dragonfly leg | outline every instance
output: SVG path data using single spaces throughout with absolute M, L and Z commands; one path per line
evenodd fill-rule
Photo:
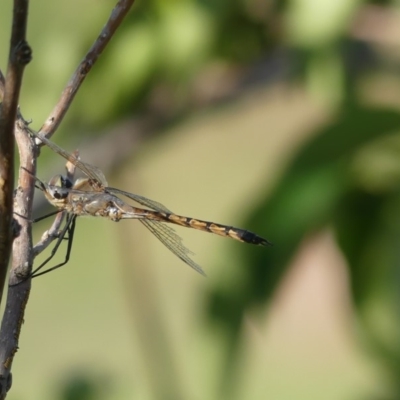
M 51 216 L 58 214 L 60 211 L 61 210 L 58 210 L 54 211 L 50 213 L 40 217 L 33 219 L 32 222 L 35 223 L 45 219 Z
M 59 210 L 57 210 L 43 216 L 36 218 L 32 220 L 29 220 L 32 223 L 38 222 L 56 214 L 57 214 L 61 211 Z M 14 211 L 13 213 L 19 217 L 23 219 L 28 220 L 28 218 Z
M 64 227 L 57 240 L 56 244 L 52 250 L 50 256 L 40 265 L 33 271 L 30 277 L 33 278 L 42 275 L 59 268 L 68 263 L 70 257 L 72 246 L 74 234 L 76 218 L 76 215 L 68 215 L 66 223 Z M 43 271 L 41 271 L 44 266 L 53 258 L 57 251 L 60 245 L 64 239 L 68 240 L 66 256 L 64 261 L 54 266 Z M 66 238 L 66 234 L 68 234 L 68 238 Z

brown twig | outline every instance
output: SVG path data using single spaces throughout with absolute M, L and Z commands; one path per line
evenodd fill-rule
M 112 37 L 133 4 L 135 0 L 119 0 L 117 4 L 112 11 L 110 16 L 106 24 L 103 28 L 100 34 L 90 49 L 73 74 L 70 80 L 63 91 L 60 99 L 39 131 L 48 137 L 52 136 L 56 129 L 57 129 L 70 106 L 74 97 L 83 81 Z
M 11 368 L 15 354 L 18 348 L 18 341 L 31 286 L 31 279 L 23 279 L 31 273 L 34 254 L 32 247 L 31 222 L 31 213 L 35 182 L 34 177 L 36 170 L 37 148 L 28 132 L 29 130 L 25 121 L 20 117 L 16 123 L 18 96 L 22 78 L 23 66 L 30 61 L 30 49 L 25 39 L 28 0 L 15 0 L 12 38 L 11 42 L 10 61 L 5 84 L 0 74 L 0 93 L 4 88 L 3 104 L 0 116 L 0 147 L 2 164 L 0 166 L 1 181 L 9 190 L 0 193 L 0 265 L 5 264 L 2 288 L 3 288 L 9 255 L 5 253 L 7 246 L 11 248 L 11 234 L 13 182 L 13 155 L 14 149 L 13 132 L 15 123 L 15 133 L 20 153 L 21 169 L 15 199 L 16 220 L 20 227 L 19 236 L 15 239 L 13 248 L 14 254 L 12 268 L 10 272 L 10 286 L 0 332 L 0 400 L 4 399 L 11 386 Z M 96 41 L 73 75 L 56 106 L 42 128 L 42 132 L 48 135 L 52 135 L 61 122 L 82 82 L 107 44 L 134 2 L 134 0 L 120 0 L 112 12 L 110 18 Z M 49 235 L 49 239 L 43 240 L 36 252 L 45 249 L 55 235 Z M 52 227 L 53 232 L 59 228 L 63 217 L 57 216 Z M 67 164 L 67 172 L 70 177 L 74 174 L 73 166 Z M 3 153 L 3 149 L 8 151 Z
M 1 70 L 0 71 L 0 100 L 1 102 L 4 96 L 5 86 L 5 78 Z
M 36 256 L 45 250 L 51 243 L 51 242 L 57 238 L 59 233 L 60 227 L 64 219 L 64 212 L 60 211 L 56 216 L 50 228 L 43 233 L 39 242 L 34 246 L 33 250 L 34 256 Z
M 29 295 L 31 283 L 31 279 L 26 279 L 21 282 L 21 278 L 18 276 L 17 271 L 26 275 L 30 272 L 33 260 L 31 226 L 31 213 L 34 191 L 34 175 L 36 168 L 36 147 L 32 139 L 24 131 L 25 125 L 18 122 L 16 125 L 15 133 L 20 155 L 21 164 L 25 169 L 21 169 L 17 188 L 15 196 L 15 203 L 16 221 L 18 221 L 20 228 L 19 234 L 13 244 L 13 262 L 10 274 L 10 285 L 8 292 L 7 301 L 0 332 L 0 399 L 4 399 L 11 385 L 11 367 L 14 356 L 18 348 L 18 341 L 25 310 Z M 16 286 L 10 286 L 18 283 Z
M 31 50 L 26 41 L 26 31 L 28 11 L 28 0 L 15 0 L 14 5 L 13 21 L 10 48 L 9 61 L 6 78 L 1 73 L 0 80 L 0 88 L 2 96 L 2 107 L 0 111 L 0 178 L 1 183 L 0 192 L 0 301 L 2 296 L 14 233 L 12 229 L 13 213 L 14 167 L 14 126 L 17 113 L 18 101 L 24 68 L 31 59 Z M 0 336 L 0 357 L 3 361 L 0 365 L 0 399 L 4 399 L 11 386 L 11 375 L 10 370 L 14 354 L 17 350 L 17 342 L 23 316 L 18 310 L 26 308 L 21 304 L 26 304 L 29 295 L 30 281 L 27 281 L 16 290 L 10 290 L 3 318 Z M 16 253 L 13 259 L 14 265 L 24 260 L 29 260 L 31 235 L 29 220 L 20 219 L 21 224 L 18 236 L 14 243 L 14 248 L 19 248 L 20 252 Z M 19 182 L 19 194 L 24 193 L 23 202 L 29 201 L 29 192 L 35 186 L 28 181 L 33 178 L 22 173 Z M 30 152 L 31 146 L 26 146 L 27 152 L 21 153 L 21 160 L 31 159 L 33 152 Z M 30 207 L 19 209 L 28 219 Z M 21 196 L 16 195 L 16 204 L 20 204 Z M 34 163 L 26 163 L 30 168 L 34 167 Z M 15 319 L 13 315 L 20 316 Z
M 10 47 L 9 59 L 6 77 L 4 84 L 4 94 L 2 104 L 0 111 L 0 222 L 0 301 L 1 301 L 11 250 L 13 238 L 12 226 L 13 216 L 14 167 L 14 126 L 17 112 L 18 102 L 24 68 L 31 59 L 31 50 L 26 41 L 26 33 L 28 9 L 28 0 L 15 0 L 14 5 L 12 29 Z

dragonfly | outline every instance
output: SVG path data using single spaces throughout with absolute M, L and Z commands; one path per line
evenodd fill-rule
M 67 160 L 80 170 L 86 177 L 77 179 L 73 182 L 65 176 L 59 175 L 54 176 L 48 183 L 44 183 L 36 178 L 47 200 L 59 211 L 65 211 L 67 216 L 65 225 L 51 254 L 43 263 L 32 272 L 31 277 L 38 276 L 60 267 L 68 262 L 70 255 L 77 216 L 86 216 L 103 217 L 115 222 L 125 219 L 137 219 L 176 256 L 199 273 L 205 275 L 203 269 L 191 257 L 192 251 L 185 247 L 181 238 L 170 225 L 177 225 L 211 233 L 254 245 L 266 246 L 271 245 L 269 241 L 247 230 L 175 214 L 161 203 L 139 195 L 108 186 L 107 181 L 102 171 L 97 167 L 84 162 L 76 155 L 68 152 L 54 143 L 41 134 L 30 129 L 31 134 L 35 136 L 52 150 Z M 67 255 L 63 262 L 44 271 L 40 269 L 52 258 L 66 235 L 68 235 Z M 123 200 L 118 196 L 123 196 L 145 207 L 141 208 L 134 206 Z

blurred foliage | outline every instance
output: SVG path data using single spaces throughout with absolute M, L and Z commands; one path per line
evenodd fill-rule
M 268 48 L 271 40 L 267 32 L 267 25 L 264 15 L 262 2 L 257 0 L 248 2 L 240 0 L 194 1 L 176 0 L 166 1 L 138 2 L 125 24 L 120 28 L 118 43 L 108 49 L 101 64 L 91 76 L 88 83 L 89 87 L 80 98 L 78 108 L 82 118 L 94 124 L 101 124 L 112 119 L 119 119 L 122 115 L 139 109 L 143 111 L 151 107 L 161 92 L 163 99 L 163 107 L 169 106 L 171 114 L 179 112 L 188 100 L 192 81 L 205 65 L 212 63 L 245 63 L 262 56 Z M 111 70 L 119 79 L 103 79 Z M 254 3 L 256 9 L 252 15 L 250 6 Z M 95 101 L 98 107 L 94 110 L 92 105 Z M 99 107 L 98 98 L 104 99 Z
M 101 380 L 90 375 L 89 373 L 81 372 L 70 376 L 61 384 L 59 386 L 58 390 L 60 391 L 58 396 L 55 397 L 61 400 L 100 400 L 107 397 L 105 394 L 107 391 L 107 387 L 105 387 L 105 382 Z
M 383 168 L 379 159 L 365 158 L 360 161 L 361 154 L 368 148 L 372 152 L 390 139 L 389 153 L 396 145 L 399 156 L 400 134 L 400 111 L 347 104 L 331 124 L 324 127 L 313 135 L 313 139 L 302 148 L 287 169 L 272 192 L 267 194 L 253 214 L 248 224 L 253 230 L 273 239 L 275 246 L 269 251 L 256 252 L 249 247 L 240 247 L 244 259 L 249 261 L 245 279 L 242 275 L 231 291 L 226 287 L 215 291 L 210 304 L 210 311 L 214 320 L 225 323 L 226 334 L 231 340 L 229 365 L 235 365 L 231 361 L 232 354 L 238 347 L 240 328 L 244 313 L 253 306 L 268 303 L 306 235 L 310 235 L 329 225 L 335 230 L 338 242 L 349 263 L 351 278 L 353 298 L 371 340 L 370 344 L 379 348 L 379 352 L 394 366 L 400 366 L 399 340 L 400 320 L 396 304 L 400 293 L 396 277 L 399 273 L 398 264 L 399 215 L 400 207 L 400 164 L 397 156 L 397 163 Z M 389 344 L 376 326 L 368 323 L 370 300 L 376 296 L 384 297 L 393 311 L 391 326 L 392 337 Z M 364 177 L 366 171 L 372 172 L 368 181 Z M 395 370 L 394 377 L 400 372 Z M 360 168 L 364 173 L 358 173 Z
M 235 355 L 239 348 L 241 327 L 245 312 L 257 305 L 268 304 L 304 238 L 326 227 L 331 227 L 336 234 L 337 242 L 348 262 L 352 293 L 358 316 L 363 325 L 362 339 L 389 370 L 394 398 L 399 398 L 400 354 L 399 271 L 400 149 L 400 110 L 381 106 L 365 106 L 358 94 L 358 88 L 367 73 L 385 71 L 386 60 L 363 43 L 359 45 L 346 35 L 349 24 L 364 3 L 359 1 L 320 2 L 310 1 L 287 1 L 283 12 L 287 30 L 287 39 L 295 49 L 302 68 L 297 70 L 297 79 L 301 79 L 316 96 L 336 106 L 337 111 L 333 121 L 312 134 L 313 138 L 300 149 L 273 190 L 268 192 L 252 215 L 248 224 L 252 230 L 272 239 L 276 246 L 269 251 L 255 252 L 253 248 L 241 247 L 242 257 L 249 266 L 234 285 L 215 288 L 210 298 L 209 312 L 212 319 L 223 325 L 230 344 L 227 354 L 225 385 L 221 389 L 224 393 L 233 383 L 236 366 Z M 369 59 L 370 70 L 357 63 L 364 55 Z M 386 309 L 387 315 L 378 312 Z M 352 47 L 359 51 L 354 54 Z
M 207 64 L 247 63 L 264 55 L 266 51 L 276 43 L 269 33 L 269 4 L 259 0 L 246 1 L 242 0 L 195 0 L 149 1 L 137 0 L 133 10 L 121 26 L 112 42 L 87 78 L 61 129 L 75 132 L 80 121 L 81 128 L 92 130 L 117 120 L 125 115 L 150 109 L 162 93 L 163 107 L 169 107 L 172 114 L 179 112 L 187 101 L 192 81 Z M 25 79 L 25 87 L 22 98 L 28 105 L 24 108 L 37 119 L 39 115 L 45 115 L 43 109 L 49 111 L 75 66 L 93 42 L 100 27 L 110 10 L 110 5 L 100 3 L 94 12 L 90 3 L 78 3 L 81 11 L 78 16 L 74 9 L 60 10 L 56 5 L 53 13 L 64 12 L 64 21 L 60 29 L 58 41 L 51 41 L 44 30 L 35 25 L 32 29 L 32 45 L 35 58 Z M 42 0 L 44 6 L 33 10 L 33 20 L 38 10 L 46 9 L 48 15 L 52 15 L 52 7 L 47 7 L 46 0 Z M 3 28 L 5 37 L 9 26 L 8 14 L 4 13 L 0 18 L 4 19 Z M 40 87 L 41 103 L 35 102 L 33 96 L 37 95 Z M 73 20 L 77 29 L 71 30 L 67 24 Z M 90 12 L 92 21 L 86 21 L 85 17 Z M 6 53 L 0 65 L 4 70 Z

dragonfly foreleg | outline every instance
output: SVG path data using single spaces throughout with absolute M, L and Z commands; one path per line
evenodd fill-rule
M 50 213 L 40 217 L 33 219 L 32 222 L 35 223 L 45 219 L 49 217 L 59 213 L 60 211 L 61 210 L 58 210 L 54 211 Z
M 70 257 L 72 246 L 74 234 L 76 218 L 76 215 L 68 214 L 65 226 L 61 232 L 54 247 L 51 252 L 50 256 L 44 261 L 34 270 L 30 276 L 32 278 L 42 275 L 59 268 L 68 263 Z M 54 266 L 43 271 L 41 271 L 44 266 L 53 258 L 57 251 L 60 245 L 64 239 L 68 239 L 67 250 L 66 255 L 64 261 Z M 65 236 L 68 234 L 68 237 Z

